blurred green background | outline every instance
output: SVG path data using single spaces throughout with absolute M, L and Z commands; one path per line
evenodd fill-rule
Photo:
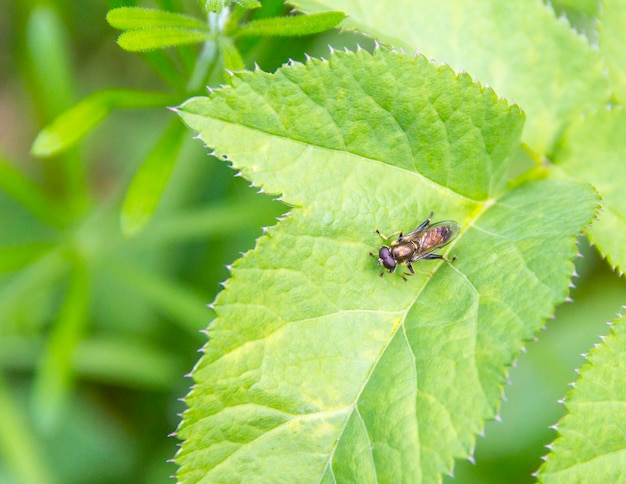
M 256 238 L 288 208 L 253 190 L 185 131 L 172 175 L 152 221 L 135 237 L 123 237 L 120 227 L 120 209 L 131 178 L 176 117 L 163 106 L 147 109 L 115 110 L 78 145 L 54 157 L 39 159 L 30 155 L 31 144 L 40 130 L 75 103 L 98 90 L 116 88 L 159 91 L 171 94 L 177 103 L 205 90 L 188 86 L 200 48 L 188 47 L 141 55 L 126 53 L 114 43 L 118 33 L 104 21 L 108 9 L 133 2 L 91 0 L 25 1 L 0 0 L 0 280 L 0 482 L 46 483 L 171 482 L 176 440 L 167 436 L 174 431 L 191 381 L 183 376 L 190 371 L 206 338 L 200 332 L 213 319 L 209 304 L 228 275 L 227 265 L 253 246 Z M 581 239 L 574 303 L 558 308 L 556 317 L 510 372 L 512 384 L 504 389 L 508 400 L 502 404 L 502 423 L 487 422 L 485 438 L 477 438 L 476 463 L 458 463 L 454 482 L 529 482 L 555 433 L 547 428 L 564 414 L 558 402 L 576 376 L 573 370 L 585 361 L 579 354 L 590 349 L 626 300 L 626 286 Z M 268 72 L 290 59 L 303 60 L 306 54 L 324 57 L 330 44 L 337 48 L 372 45 L 367 39 L 350 34 L 329 33 L 293 39 L 248 39 L 237 44 L 248 69 L 257 63 Z M 140 4 L 202 16 L 197 2 L 165 0 Z M 217 86 L 224 81 L 223 67 L 217 58 L 208 63 L 200 85 Z M 280 2 L 268 1 L 254 17 L 271 16 L 287 12 Z

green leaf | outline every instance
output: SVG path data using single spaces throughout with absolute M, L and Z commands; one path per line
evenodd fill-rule
M 0 452 L 3 457 L 3 474 L 7 480 L 12 477 L 19 482 L 34 482 L 45 484 L 56 482 L 53 471 L 47 465 L 47 453 L 42 447 L 36 431 L 31 428 L 28 413 L 23 404 L 18 403 L 15 390 L 8 385 L 2 373 L 0 373 Z
M 182 14 L 159 10 L 136 7 L 122 7 L 108 11 L 106 18 L 107 22 L 113 27 L 122 30 L 146 29 L 151 28 L 173 28 L 203 30 L 208 30 L 206 23 L 196 18 Z
M 208 98 L 193 98 L 178 109 L 183 119 L 202 139 L 256 185 L 293 206 L 292 213 L 258 241 L 256 248 L 234 264 L 231 278 L 214 304 L 217 317 L 208 330 L 209 340 L 193 373 L 196 384 L 186 400 L 189 407 L 177 434 L 185 440 L 177 457 L 179 481 L 356 482 L 436 482 L 453 467 L 453 458 L 469 456 L 485 420 L 496 415 L 507 366 L 515 360 L 523 341 L 532 338 L 568 293 L 576 235 L 593 216 L 598 200 L 588 185 L 536 177 L 506 190 L 507 156 L 517 148 L 524 114 L 469 78 L 425 59 L 377 49 L 375 53 L 332 53 L 328 61 L 311 60 L 305 65 L 293 63 L 272 74 L 260 72 L 235 74 L 232 86 L 217 90 Z M 444 253 L 459 257 L 454 263 L 416 261 L 415 275 L 406 282 L 396 273 L 381 278 L 374 259 L 367 254 L 382 244 L 374 231 L 412 230 L 432 209 L 437 220 L 454 219 L 462 227 L 460 235 Z
M 356 28 L 378 39 L 411 52 L 417 50 L 425 56 L 448 64 L 456 70 L 469 72 L 475 79 L 492 87 L 502 96 L 516 101 L 524 109 L 528 120 L 522 139 L 537 153 L 548 153 L 563 129 L 578 113 L 602 104 L 608 99 L 608 84 L 604 72 L 605 68 L 597 51 L 563 21 L 556 18 L 553 11 L 540 0 L 513 0 L 502 2 L 483 0 L 460 2 L 453 0 L 399 0 L 391 9 L 386 2 L 365 2 L 361 0 L 295 0 L 296 7 L 304 12 L 343 11 L 349 16 L 342 23 L 343 28 Z
M 118 43 L 123 49 L 133 52 L 140 52 L 169 47 L 206 41 L 212 37 L 211 31 L 173 28 L 152 28 L 148 29 L 134 30 L 127 31 L 121 34 L 118 39 Z
M 100 123 L 110 112 L 114 108 L 162 107 L 176 102 L 174 96 L 164 93 L 127 90 L 112 90 L 100 91 L 90 95 L 55 119 L 52 123 L 39 132 L 31 148 L 31 152 L 34 156 L 47 157 L 55 155 L 68 149 L 80 140 Z
M 624 28 L 626 24 L 626 0 L 604 0 L 602 3 L 601 16 L 599 24 L 599 40 L 601 52 L 607 63 L 613 84 L 614 93 L 617 99 L 622 103 L 626 102 L 626 51 L 624 47 L 626 44 L 626 32 Z
M 66 220 L 66 215 L 56 201 L 46 196 L 42 189 L 25 176 L 0 155 L 0 189 L 30 211 L 37 217 L 44 222 L 57 227 L 62 226 Z
M 0 247 L 0 274 L 8 272 L 12 272 L 20 269 L 29 264 L 50 250 L 52 247 L 52 243 L 32 243 L 15 246 L 10 246 Z
M 225 0 L 206 0 L 205 7 L 208 12 L 219 13 L 217 14 L 221 13 L 225 3 Z
M 261 7 L 261 3 L 257 0 L 205 0 L 204 4 L 207 12 L 220 13 L 224 6 L 228 6 L 237 4 L 241 6 L 246 9 L 252 9 Z
M 612 266 L 622 272 L 626 271 L 626 247 L 623 242 L 626 238 L 626 191 L 623 184 L 626 179 L 626 149 L 623 144 L 626 137 L 626 112 L 620 106 L 612 110 L 603 110 L 584 118 L 573 124 L 564 136 L 563 143 L 554 154 L 554 161 L 573 178 L 591 182 L 602 195 L 603 207 L 600 218 L 588 231 L 589 239 L 595 243 Z
M 70 282 L 60 314 L 49 338 L 45 349 L 40 358 L 33 385 L 34 417 L 42 427 L 49 430 L 64 420 L 61 416 L 67 405 L 68 395 L 73 387 L 75 378 L 72 363 L 73 352 L 82 337 L 88 323 L 89 291 L 89 285 L 87 269 L 83 261 L 76 259 L 70 275 Z
M 558 425 L 559 438 L 551 445 L 551 451 L 539 472 L 539 481 L 546 484 L 555 483 L 590 482 L 615 483 L 624 481 L 624 423 L 626 419 L 626 338 L 626 322 L 623 316 L 612 324 L 611 332 L 602 343 L 591 351 L 588 358 L 588 364 L 581 368 L 579 379 L 565 401 L 568 413 Z
M 170 178 L 171 173 L 175 163 L 186 132 L 180 122 L 174 120 L 170 125 L 146 159 L 133 179 L 126 195 L 121 212 L 121 225 L 124 235 L 130 236 L 139 232 L 150 219 Z
M 228 37 L 220 37 L 218 42 L 223 62 L 224 68 L 230 71 L 242 70 L 244 67 L 244 62 L 232 39 Z
M 73 354 L 73 363 L 76 373 L 85 379 L 104 382 L 111 385 L 160 391 L 170 391 L 179 379 L 183 370 L 180 366 L 180 362 L 171 354 L 159 349 L 144 341 L 133 341 L 128 338 L 122 339 L 117 335 L 101 336 L 95 338 L 83 339 L 77 346 Z
M 589 16 L 593 16 L 597 15 L 599 8 L 600 0 L 556 0 L 551 2 L 553 6 L 558 7 L 559 10 L 571 10 L 579 12 Z
M 326 31 L 333 28 L 339 24 L 346 16 L 343 12 L 324 12 L 317 14 L 292 16 L 286 17 L 276 17 L 257 20 L 242 26 L 235 31 L 235 35 L 240 37 L 261 36 L 292 36 L 309 35 Z
M 260 1 L 256 0 L 235 0 L 236 3 L 247 9 L 261 8 L 261 4 Z
M 205 22 L 186 15 L 158 10 L 133 7 L 124 7 L 108 11 L 107 20 L 113 27 L 126 31 L 119 36 L 118 43 L 123 49 L 134 52 L 145 51 L 193 43 L 202 42 L 212 37 L 211 31 Z

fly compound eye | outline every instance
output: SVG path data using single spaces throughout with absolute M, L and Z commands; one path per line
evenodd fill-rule
M 393 258 L 389 257 L 387 258 L 383 258 L 382 261 L 383 266 L 393 272 L 396 266 L 396 262 Z
M 391 252 L 389 248 L 384 246 L 379 249 L 379 261 L 387 270 L 393 271 L 396 266 L 396 262 L 392 256 Z

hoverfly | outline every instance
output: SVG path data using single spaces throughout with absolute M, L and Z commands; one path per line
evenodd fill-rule
M 379 230 L 375 231 L 385 241 L 399 234 L 398 238 L 388 246 L 384 245 L 379 248 L 378 256 L 370 252 L 370 255 L 378 258 L 378 264 L 385 267 L 380 274 L 381 278 L 386 270 L 390 273 L 394 272 L 398 264 L 405 264 L 411 273 L 402 275 L 406 279 L 406 275 L 414 275 L 414 270 L 411 263 L 424 259 L 442 259 L 447 262 L 455 261 L 456 256 L 449 260 L 440 255 L 433 252 L 449 244 L 458 234 L 460 230 L 459 223 L 452 221 L 442 221 L 431 224 L 431 219 L 434 213 L 432 211 L 429 217 L 414 230 L 405 236 L 402 232 L 397 232 L 388 236 L 383 235 Z

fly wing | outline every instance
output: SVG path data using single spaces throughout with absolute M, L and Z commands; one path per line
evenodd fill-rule
M 460 227 L 458 223 L 453 221 L 441 221 L 430 225 L 419 234 L 421 248 L 420 253 L 421 256 L 428 254 L 448 244 L 457 237 L 460 231 Z

